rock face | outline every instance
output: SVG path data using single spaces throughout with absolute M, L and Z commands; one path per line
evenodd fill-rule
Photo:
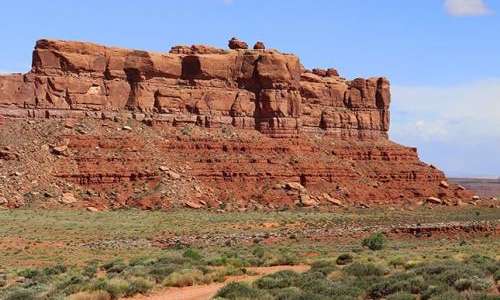
M 156 154 L 190 160 L 195 166 L 189 171 L 189 175 L 221 191 L 232 191 L 247 203 L 255 198 L 269 202 L 278 199 L 312 199 L 314 193 L 328 192 L 341 202 L 397 202 L 404 198 L 446 197 L 462 197 L 453 187 L 445 188 L 439 185 L 445 178 L 443 173 L 419 161 L 416 150 L 395 144 L 388 140 L 390 92 L 390 82 L 382 77 L 348 80 L 341 78 L 335 69 L 306 71 L 296 56 L 264 49 L 263 44 L 250 51 L 246 43 L 233 39 L 229 43 L 230 51 L 203 45 L 175 46 L 167 53 L 157 53 L 108 47 L 89 43 L 47 40 L 39 40 L 35 46 L 31 73 L 0 76 L 0 115 L 8 120 L 23 118 L 119 120 L 130 118 L 157 128 L 199 128 L 208 132 L 215 130 L 233 130 L 241 135 L 258 135 L 258 139 L 224 140 L 191 137 L 188 141 L 178 136 L 166 144 L 160 140 L 143 141 L 143 137 L 128 137 L 117 140 L 98 135 L 90 137 L 66 136 L 70 153 L 80 153 L 81 157 L 61 156 L 66 163 L 77 160 L 78 168 L 70 173 L 63 165 L 52 173 L 73 183 L 99 186 L 99 182 L 134 181 L 158 180 L 157 171 L 145 172 L 149 150 L 144 149 L 142 161 L 136 162 L 136 153 L 119 152 L 121 159 L 95 163 L 109 148 L 98 146 L 104 144 L 120 148 L 124 145 L 152 145 L 162 150 Z M 295 181 L 307 187 L 308 195 L 290 195 L 287 191 L 271 192 L 265 197 L 255 196 L 267 184 Z M 82 154 L 89 145 L 97 146 L 101 153 L 93 149 Z M 133 162 L 127 165 L 115 165 L 128 160 Z M 95 160 L 85 159 L 92 152 Z
M 90 112 L 106 112 L 129 111 L 161 114 L 172 123 L 194 123 L 208 127 L 230 125 L 240 128 L 256 129 L 263 133 L 286 136 L 295 135 L 300 132 L 325 132 L 340 137 L 363 139 L 387 138 L 390 98 L 389 81 L 384 78 L 358 79 L 348 81 L 340 78 L 335 70 L 304 70 L 297 56 L 271 51 L 227 51 L 207 46 L 176 46 L 167 54 L 112 48 L 87 43 L 41 40 L 35 44 L 32 71 L 24 75 L 19 74 L 0 77 L 0 106 L 8 108 L 26 108 L 25 114 L 61 114 L 84 115 Z M 235 48 L 243 49 L 241 45 Z

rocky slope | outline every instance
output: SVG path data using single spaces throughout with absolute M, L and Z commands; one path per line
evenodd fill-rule
M 242 41 L 230 40 L 230 51 L 202 45 L 173 47 L 168 54 L 107 47 L 89 43 L 41 40 L 34 46 L 32 71 L 28 73 L 0 76 L 0 147 L 0 195 L 7 206 L 21 206 L 27 203 L 50 205 L 61 202 L 66 205 L 105 208 L 132 206 L 147 208 L 166 208 L 174 206 L 238 208 L 291 206 L 396 204 L 413 203 L 433 196 L 443 203 L 454 204 L 459 199 L 470 199 L 470 193 L 452 184 L 447 184 L 443 173 L 419 160 L 416 150 L 388 141 L 390 92 L 389 80 L 382 78 L 345 80 L 333 69 L 305 70 L 296 56 L 266 49 L 262 42 L 249 51 Z

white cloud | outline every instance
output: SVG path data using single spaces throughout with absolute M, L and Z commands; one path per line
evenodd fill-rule
M 491 14 L 492 12 L 483 0 L 445 0 L 445 6 L 447 13 L 453 16 L 479 16 Z
M 411 126 L 412 132 L 407 133 L 411 135 L 419 134 L 433 139 L 454 138 L 460 136 L 469 135 L 479 137 L 486 136 L 500 138 L 500 78 L 480 81 L 463 85 L 444 87 L 427 87 L 397 86 L 393 87 L 394 102 L 392 108 L 395 114 L 396 121 L 400 125 Z M 402 128 L 395 128 L 396 131 Z
M 223 0 L 223 2 L 225 5 L 229 5 L 233 4 L 234 0 Z
M 393 86 L 393 101 L 391 109 L 391 138 L 404 144 L 417 147 L 425 160 L 436 164 L 452 174 L 478 174 L 500 176 L 500 156 L 498 152 L 500 148 L 500 78 L 497 78 L 448 87 L 402 86 Z

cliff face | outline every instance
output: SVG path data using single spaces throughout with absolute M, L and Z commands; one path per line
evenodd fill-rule
M 256 129 L 261 132 L 276 135 L 292 135 L 301 132 L 313 132 L 322 129 L 338 137 L 371 138 L 386 137 L 389 123 L 388 110 L 390 99 L 389 83 L 385 78 L 357 79 L 350 81 L 340 78 L 334 70 L 310 72 L 304 69 L 296 56 L 268 50 L 223 50 L 205 46 L 175 47 L 167 54 L 112 48 L 86 43 L 40 40 L 36 45 L 33 55 L 32 71 L 24 76 L 18 75 L 0 77 L 0 105 L 29 109 L 91 111 L 132 111 L 157 114 L 167 122 L 196 123 L 202 126 L 212 127 L 224 124 L 242 128 Z
M 389 81 L 384 78 L 345 80 L 333 69 L 306 71 L 296 56 L 272 50 L 224 50 L 202 45 L 172 47 L 170 53 L 157 53 L 106 47 L 88 43 L 40 40 L 34 49 L 32 71 L 26 74 L 0 76 L 0 114 L 9 119 L 29 118 L 46 119 L 92 119 L 96 122 L 134 120 L 148 125 L 150 130 L 169 130 L 163 137 L 149 140 L 132 132 L 110 136 L 98 131 L 93 134 L 63 134 L 70 153 L 57 161 L 51 175 L 103 193 L 105 201 L 94 205 L 110 205 L 171 206 L 173 200 L 161 193 L 140 198 L 132 192 L 137 183 L 159 184 L 165 174 L 157 169 L 158 164 L 168 164 L 174 169 L 185 163 L 190 166 L 184 172 L 210 190 L 210 196 L 202 194 L 197 206 L 220 198 L 222 194 L 232 194 L 240 203 L 273 202 L 292 204 L 298 201 L 311 204 L 336 200 L 355 203 L 374 202 L 394 202 L 431 196 L 453 199 L 466 195 L 451 187 L 438 186 L 444 178 L 443 173 L 420 162 L 415 150 L 388 142 L 390 91 Z M 236 135 L 223 138 L 201 134 L 219 131 L 227 133 L 229 129 Z M 201 131 L 186 138 L 185 130 L 194 128 Z M 300 183 L 303 187 L 295 188 L 285 185 L 291 182 Z M 120 197 L 106 198 L 111 189 Z M 187 191 L 183 201 L 193 201 Z M 115 192 L 117 186 L 122 186 L 121 191 Z

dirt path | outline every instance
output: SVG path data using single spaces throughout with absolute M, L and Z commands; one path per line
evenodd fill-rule
M 306 272 L 310 267 L 306 265 L 297 265 L 295 266 L 284 266 L 262 267 L 254 267 L 248 268 L 248 270 L 259 275 L 246 276 L 246 275 L 228 277 L 224 283 L 214 283 L 207 285 L 194 286 L 179 288 L 169 288 L 157 292 L 148 296 L 141 295 L 126 299 L 133 300 L 207 300 L 212 298 L 217 292 L 221 288 L 228 283 L 232 282 L 253 281 L 265 275 L 284 270 L 292 270 L 298 272 Z

